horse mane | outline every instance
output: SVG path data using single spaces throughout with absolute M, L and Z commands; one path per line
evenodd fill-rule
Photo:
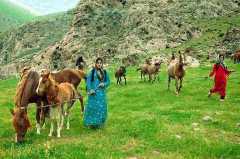
M 27 72 L 27 73 L 23 75 L 21 80 L 18 84 L 16 90 L 16 94 L 14 98 L 14 100 L 15 106 L 20 107 L 21 107 L 21 103 L 22 97 L 27 81 L 29 76 L 28 76 L 30 72 Z

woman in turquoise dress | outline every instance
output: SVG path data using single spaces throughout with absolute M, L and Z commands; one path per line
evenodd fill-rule
M 106 92 L 106 88 L 109 86 L 110 82 L 108 74 L 103 68 L 103 59 L 101 58 L 97 58 L 96 61 L 95 66 L 90 72 L 87 77 L 87 85 L 88 99 L 87 104 L 85 108 L 84 115 L 84 125 L 91 128 L 98 128 L 104 125 L 105 122 L 107 117 L 107 105 Z

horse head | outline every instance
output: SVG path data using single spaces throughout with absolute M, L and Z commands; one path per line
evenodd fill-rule
M 46 72 L 42 73 L 40 78 L 39 81 L 36 91 L 37 94 L 39 95 L 43 95 L 50 86 L 51 85 L 50 76 L 50 72 Z
M 120 71 L 121 69 L 124 75 L 126 72 L 126 67 L 124 66 L 120 66 Z
M 28 129 L 31 127 L 30 122 L 28 118 L 26 108 L 24 107 L 25 108 L 19 107 L 18 107 L 14 110 L 12 109 L 10 110 L 12 115 L 12 121 L 14 128 L 16 132 L 16 135 L 15 140 L 17 143 L 22 142 L 23 142 L 25 135 Z

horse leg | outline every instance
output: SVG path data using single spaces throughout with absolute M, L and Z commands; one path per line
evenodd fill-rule
M 152 82 L 152 83 L 155 82 L 156 78 L 157 78 L 157 74 L 154 74 L 154 78 Z
M 43 107 L 41 110 L 40 121 L 41 119 L 41 125 L 42 129 L 45 129 L 45 118 L 48 117 L 49 117 L 49 115 L 50 107 Z M 48 104 L 47 100 L 44 100 L 43 102 L 43 106 L 49 105 Z
M 181 77 L 180 80 L 180 84 L 178 92 L 180 92 L 180 91 L 182 87 L 182 83 L 183 79 Z
M 50 131 L 48 136 L 51 137 L 53 132 L 53 126 L 54 122 L 53 124 L 54 121 L 52 119 L 51 122 Z
M 149 82 L 153 81 L 152 80 L 152 76 L 149 72 Z
M 127 84 L 126 81 L 126 75 L 125 77 L 124 75 L 125 85 Z
M 63 126 L 64 119 L 64 115 L 62 113 L 61 107 L 56 109 L 58 109 L 57 112 L 58 110 L 57 114 L 58 112 L 57 119 L 57 137 L 60 138 L 61 136 L 61 130 Z
M 48 136 L 51 137 L 54 129 L 54 117 L 52 116 L 56 113 L 53 113 L 54 109 L 57 109 L 55 108 L 51 108 L 49 114 L 50 119 L 51 123 L 49 134 Z
M 119 77 L 117 77 L 117 86 L 119 82 Z
M 83 114 L 84 110 L 83 99 L 83 97 L 77 90 L 76 88 L 77 95 L 79 98 L 79 99 L 81 106 L 81 111 Z
M 37 104 L 36 113 L 36 122 L 37 120 L 36 126 L 37 130 L 37 134 L 40 134 L 41 125 L 40 127 L 41 123 L 41 118 L 42 110 L 41 105 L 41 101 L 39 101 L 35 104 Z
M 69 112 L 72 105 L 72 103 L 69 103 L 68 106 L 67 111 L 66 109 L 65 115 L 67 119 L 67 127 L 66 125 L 68 131 L 70 129 L 69 116 Z
M 70 110 L 74 103 L 74 101 L 70 101 L 68 104 L 67 111 L 66 109 L 65 115 L 67 119 L 67 130 L 71 129 L 70 128 L 70 124 L 69 119 Z
M 175 81 L 176 89 L 176 95 L 180 94 L 179 93 L 178 86 L 178 79 L 179 78 L 175 77 Z
M 168 91 L 170 88 L 171 77 L 169 76 L 168 76 Z
M 120 75 L 119 79 L 119 83 L 121 86 L 121 82 L 122 80 Z

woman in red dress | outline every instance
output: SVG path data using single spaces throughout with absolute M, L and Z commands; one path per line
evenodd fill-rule
M 226 93 L 226 91 L 227 79 L 229 75 L 232 71 L 229 71 L 226 66 L 225 67 L 223 60 L 224 62 L 224 55 L 219 55 L 219 60 L 214 64 L 212 72 L 208 75 L 211 77 L 215 75 L 214 81 L 215 83 L 214 87 L 211 89 L 210 90 L 208 95 L 209 97 L 213 94 L 211 93 L 219 93 L 220 95 L 220 101 L 224 101 Z

